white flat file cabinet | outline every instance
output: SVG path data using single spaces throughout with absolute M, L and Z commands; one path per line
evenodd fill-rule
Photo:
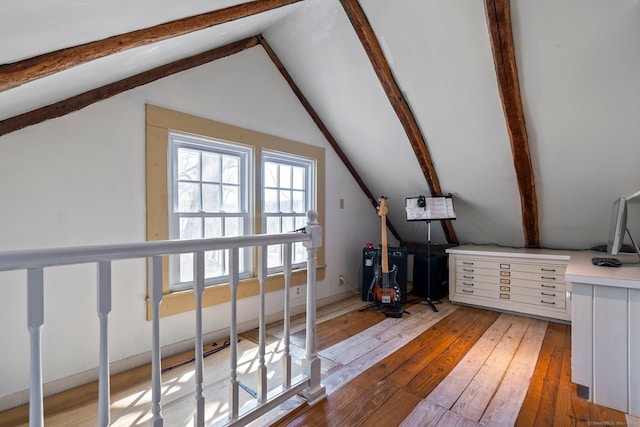
M 570 286 L 565 279 L 565 272 L 569 258 L 566 253 L 546 250 L 502 248 L 491 246 L 473 246 L 469 245 L 448 249 L 449 257 L 449 271 L 450 301 L 546 318 L 567 323 L 571 320 L 570 297 Z

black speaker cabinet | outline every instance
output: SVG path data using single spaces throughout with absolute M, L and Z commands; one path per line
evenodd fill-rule
M 394 265 L 397 267 L 396 281 L 400 290 L 400 299 L 403 303 L 407 301 L 407 250 L 403 247 L 388 247 L 388 257 L 389 269 L 392 270 Z M 362 278 L 362 287 L 361 289 L 363 301 L 370 301 L 369 290 L 373 282 L 374 276 L 374 269 L 376 265 L 380 265 L 381 255 L 381 250 L 378 248 L 363 248 Z
M 417 254 L 414 256 L 413 281 L 413 289 L 412 294 L 423 298 L 429 298 L 433 300 L 438 300 L 448 296 L 448 256 L 445 254 L 432 254 L 429 259 L 426 254 Z M 428 280 L 428 271 L 430 271 L 430 280 Z

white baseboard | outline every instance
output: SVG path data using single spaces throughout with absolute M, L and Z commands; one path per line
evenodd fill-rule
M 86 371 L 48 382 L 43 385 L 43 392 L 45 397 L 52 395 L 98 380 L 100 371 L 97 367 Z M 110 370 L 111 376 L 143 365 L 151 363 L 151 350 L 111 363 Z M 29 399 L 29 388 L 0 398 L 0 412 L 28 403 Z M 191 338 L 164 346 L 161 351 L 163 357 L 169 357 L 193 349 L 195 344 L 195 338 Z M 228 338 L 230 333 L 228 327 L 204 334 L 203 342 L 208 343 L 222 340 Z M 351 296 L 351 293 L 347 292 L 319 299 L 316 303 L 318 307 L 330 304 Z M 258 327 L 258 318 L 238 325 L 238 334 Z M 268 324 L 282 319 L 284 312 L 280 311 L 265 316 L 265 322 Z M 306 307 L 305 302 L 291 308 L 291 316 L 304 313 Z

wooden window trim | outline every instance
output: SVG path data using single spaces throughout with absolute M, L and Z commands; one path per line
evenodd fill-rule
M 319 216 L 318 221 L 324 228 L 325 214 L 325 148 L 310 145 L 262 133 L 152 105 L 146 105 L 146 200 L 147 240 L 169 240 L 168 145 L 168 135 L 171 130 L 252 146 L 254 155 L 252 181 L 254 189 L 260 189 L 262 178 L 259 167 L 262 150 L 276 151 L 316 159 L 316 206 Z M 166 257 L 163 263 L 163 301 L 160 307 L 160 317 L 192 311 L 195 307 L 195 298 L 192 290 L 177 291 L 171 292 L 169 288 L 169 263 Z M 230 292 L 227 283 L 204 288 L 203 307 L 208 307 L 230 301 Z M 259 282 L 255 276 L 241 281 L 238 290 L 238 299 L 259 295 Z M 254 214 L 253 233 L 261 233 L 261 191 L 254 191 L 254 199 L 251 208 Z M 266 292 L 284 289 L 284 278 L 281 272 L 269 276 L 265 284 Z M 323 245 L 318 251 L 318 256 L 316 276 L 317 280 L 323 280 L 325 271 L 325 253 Z M 292 272 L 291 285 L 306 284 L 306 269 L 299 269 Z M 147 320 L 151 319 L 150 291 L 147 285 Z

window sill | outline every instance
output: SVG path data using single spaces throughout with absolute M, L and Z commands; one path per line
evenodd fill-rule
M 184 290 L 168 293 L 163 295 L 163 299 L 160 305 L 160 317 L 166 317 L 195 310 L 195 297 L 192 290 Z M 202 304 L 203 308 L 225 303 L 229 302 L 231 298 L 229 287 L 227 283 L 206 287 L 202 299 Z M 240 280 L 237 292 L 238 299 L 246 298 L 259 295 L 260 291 L 259 281 L 256 277 Z M 265 284 L 265 290 L 268 292 L 284 289 L 284 276 L 282 272 L 277 274 L 269 275 Z M 307 268 L 292 271 L 291 278 L 291 286 L 296 286 L 306 284 L 307 276 Z M 326 265 L 321 265 L 316 268 L 316 281 L 324 280 Z M 147 314 L 147 320 L 152 320 L 152 310 L 149 298 L 146 298 Z

